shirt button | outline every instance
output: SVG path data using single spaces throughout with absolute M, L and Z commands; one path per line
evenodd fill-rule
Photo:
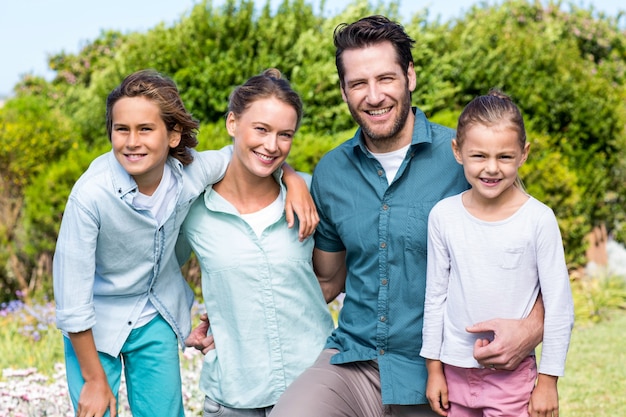
M 386 320 L 386 316 L 381 316 L 380 319 L 381 322 L 385 322 Z
M 385 212 L 386 211 L 389 209 L 389 206 L 386 204 L 383 204 L 382 208 Z
M 384 349 L 380 349 L 379 352 L 380 355 L 384 355 L 385 353 Z
M 386 249 L 386 242 L 382 242 L 380 245 L 380 247 L 384 249 L 385 247 Z
M 382 279 L 381 284 L 383 285 L 387 285 L 388 281 L 387 279 Z
M 377 172 L 379 176 L 382 176 L 384 174 L 382 170 L 378 170 Z
M 129 322 L 127 323 L 129 326 L 133 324 L 132 323 L 131 321 L 127 321 Z

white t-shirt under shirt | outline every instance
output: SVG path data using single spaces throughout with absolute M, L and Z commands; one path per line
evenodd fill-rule
M 407 145 L 395 151 L 384 153 L 378 153 L 370 152 L 381 164 L 386 174 L 387 180 L 390 185 L 395 177 L 395 176 L 406 156 L 408 149 L 410 145 Z
M 284 209 L 282 201 L 284 200 L 283 195 L 281 190 L 276 200 L 266 207 L 256 212 L 240 215 L 254 231 L 258 238 L 261 236 L 266 227 L 277 222 L 278 220 L 283 214 Z
M 471 215 L 463 206 L 462 193 L 445 199 L 436 204 L 429 216 L 427 275 L 423 336 L 422 356 L 431 359 L 438 359 L 447 364 L 468 368 L 480 366 L 473 356 L 473 346 L 476 339 L 485 336 L 468 333 L 464 328 L 476 323 L 495 318 L 521 319 L 527 316 L 533 308 L 537 295 L 541 290 L 545 311 L 543 347 L 539 373 L 558 376 L 563 375 L 573 320 L 573 303 L 560 232 L 556 219 L 551 209 L 532 197 L 507 219 L 491 222 L 481 220 Z
M 138 209 L 145 210 L 150 212 L 160 226 L 166 218 L 168 211 L 169 204 L 174 204 L 176 195 L 176 180 L 169 166 L 165 163 L 161 181 L 154 193 L 150 196 L 137 192 L 132 204 Z M 138 328 L 146 324 L 159 313 L 149 300 L 148 300 L 139 318 L 135 323 L 134 328 Z

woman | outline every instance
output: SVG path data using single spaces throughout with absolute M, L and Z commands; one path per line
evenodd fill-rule
M 233 140 L 232 160 L 222 180 L 206 189 L 205 194 L 194 203 L 182 228 L 184 238 L 180 243 L 182 261 L 189 252 L 186 242 L 196 254 L 202 270 L 202 291 L 216 347 L 206 354 L 200 382 L 201 389 L 206 394 L 204 416 L 267 416 L 282 392 L 317 357 L 333 327 L 331 317 L 312 267 L 313 239 L 300 242 L 297 231 L 289 228 L 285 219 L 284 202 L 285 189 L 280 168 L 288 155 L 303 113 L 301 100 L 277 69 L 270 69 L 250 79 L 231 94 L 226 122 L 227 131 Z

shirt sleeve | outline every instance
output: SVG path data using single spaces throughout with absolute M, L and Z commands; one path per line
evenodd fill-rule
M 217 183 L 224 177 L 225 173 L 232 156 L 233 150 L 233 145 L 228 145 L 219 150 L 210 150 L 199 152 L 194 152 L 194 164 L 198 164 L 201 166 L 204 176 L 203 187 Z
M 93 302 L 93 291 L 95 278 L 96 248 L 99 230 L 98 221 L 74 198 L 70 196 L 64 212 L 56 247 L 53 263 L 53 283 L 56 308 L 56 319 L 57 327 L 63 331 L 72 333 L 86 330 L 92 328 L 96 322 L 95 308 Z
M 436 205 L 429 215 L 428 226 L 427 276 L 424 306 L 423 341 L 420 356 L 429 359 L 440 359 L 441 350 L 443 339 L 444 311 L 448 288 L 450 269 L 450 257 L 449 252 L 444 242 L 443 232 L 438 221 L 438 211 Z
M 574 312 L 573 301 L 562 241 L 562 239 L 556 218 L 551 210 L 547 209 L 545 214 L 537 221 L 537 265 L 543 302 L 545 311 L 544 324 L 544 332 L 539 372 L 548 375 L 563 376 L 565 365 L 574 319 Z

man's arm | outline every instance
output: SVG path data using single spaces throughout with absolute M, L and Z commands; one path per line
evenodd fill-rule
M 344 290 L 347 270 L 345 259 L 346 251 L 336 252 L 326 252 L 316 248 L 313 252 L 313 265 L 315 273 L 317 277 L 324 296 L 327 303 L 333 300 Z
M 499 369 L 512 370 L 516 368 L 522 360 L 528 356 L 542 341 L 544 324 L 544 308 L 540 293 L 532 310 L 528 317 L 520 320 L 506 319 L 494 319 L 472 325 L 466 329 L 469 333 L 494 332 L 494 340 L 490 342 L 483 339 L 477 341 L 474 347 L 474 358 L 482 365 L 488 367 L 495 367 Z

